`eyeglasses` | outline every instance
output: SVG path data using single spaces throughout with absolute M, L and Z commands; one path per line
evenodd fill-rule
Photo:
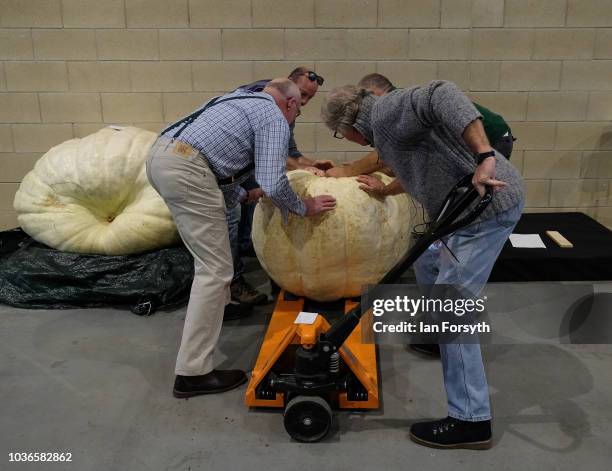
M 337 131 L 334 131 L 333 137 L 337 139 L 344 139 L 344 136 L 336 130 Z
M 312 71 L 309 71 L 303 74 L 311 81 L 316 81 L 319 86 L 322 86 L 324 82 L 324 78 Z
M 292 101 L 294 101 L 296 109 L 296 116 L 300 116 L 301 114 L 301 104 L 300 100 L 295 99 Z

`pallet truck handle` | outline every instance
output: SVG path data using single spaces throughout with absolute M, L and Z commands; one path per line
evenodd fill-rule
M 472 222 L 481 214 L 491 201 L 493 196 L 492 188 L 488 186 L 485 187 L 485 194 L 471 211 L 461 219 L 456 220 L 469 206 L 478 197 L 478 192 L 472 183 L 473 174 L 469 174 L 460 181 L 449 193 L 446 198 L 442 208 L 432 225 L 433 227 L 432 235 L 437 236 L 438 239 L 454 232 L 458 229 L 467 226 Z
M 487 186 L 485 194 L 471 210 L 464 216 L 457 220 L 479 196 L 478 192 L 472 183 L 473 174 L 468 174 L 457 183 L 448 194 L 438 214 L 425 234 L 419 238 L 396 265 L 378 282 L 379 285 L 394 282 L 413 264 L 432 243 L 473 222 L 485 209 L 492 200 L 493 194 L 491 187 Z M 323 334 L 321 340 L 329 344 L 336 351 L 350 335 L 359 322 L 363 313 L 367 312 L 371 308 L 370 301 L 366 304 L 360 303 L 339 320 L 333 324 L 327 332 Z M 372 299 L 371 295 L 368 299 Z

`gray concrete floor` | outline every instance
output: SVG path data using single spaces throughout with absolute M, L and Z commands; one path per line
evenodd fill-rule
M 115 309 L 23 310 L 0 305 L 0 469 L 91 470 L 318 470 L 481 469 L 536 470 L 612 470 L 612 347 L 559 345 L 483 346 L 494 410 L 494 447 L 488 451 L 441 451 L 418 446 L 408 440 L 408 427 L 415 420 L 446 415 L 440 362 L 419 357 L 398 346 L 380 347 L 383 406 L 380 411 L 366 413 L 337 412 L 337 432 L 324 442 L 309 445 L 292 442 L 284 431 L 281 413 L 247 409 L 243 403 L 244 387 L 224 394 L 179 400 L 172 397 L 173 368 L 186 308 L 156 314 L 147 318 Z M 273 304 L 260 308 L 252 317 L 224 324 L 217 357 L 218 367 L 251 369 Z M 73 462 L 61 464 L 8 463 L 8 452 L 72 452 Z M 250 279 L 258 284 L 263 278 L 251 263 Z

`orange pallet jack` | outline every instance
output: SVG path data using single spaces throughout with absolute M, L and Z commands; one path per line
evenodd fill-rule
M 370 310 L 369 301 L 360 303 L 351 299 L 344 300 L 343 306 L 335 305 L 335 310 L 341 313 L 334 321 L 325 311 L 334 311 L 334 307 L 317 304 L 310 300 L 296 296 L 281 290 L 250 379 L 246 394 L 246 405 L 251 407 L 284 408 L 284 427 L 291 437 L 300 442 L 314 442 L 322 440 L 330 431 L 333 419 L 332 406 L 342 409 L 377 409 L 379 405 L 378 373 L 375 343 L 362 343 L 361 317 Z M 433 242 L 474 221 L 492 200 L 490 189 L 481 199 L 471 183 L 472 175 L 467 175 L 449 193 L 441 210 L 426 232 L 378 284 L 394 283 Z

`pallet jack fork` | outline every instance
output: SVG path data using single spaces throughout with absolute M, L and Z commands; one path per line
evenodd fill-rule
M 294 323 L 299 312 L 303 312 L 306 300 L 281 290 L 247 388 L 245 403 L 251 407 L 284 408 L 284 425 L 290 436 L 299 442 L 316 442 L 324 438 L 330 431 L 333 419 L 332 406 L 342 409 L 378 409 L 379 403 L 378 374 L 375 344 L 363 343 L 360 319 L 372 306 L 347 299 L 344 304 L 344 315 L 331 324 L 323 315 L 317 315 L 312 323 Z M 472 173 L 461 180 L 449 193 L 441 210 L 426 232 L 391 270 L 378 283 L 385 284 L 396 282 L 399 278 L 433 242 L 474 221 L 492 200 L 490 188 L 481 199 L 471 183 Z

